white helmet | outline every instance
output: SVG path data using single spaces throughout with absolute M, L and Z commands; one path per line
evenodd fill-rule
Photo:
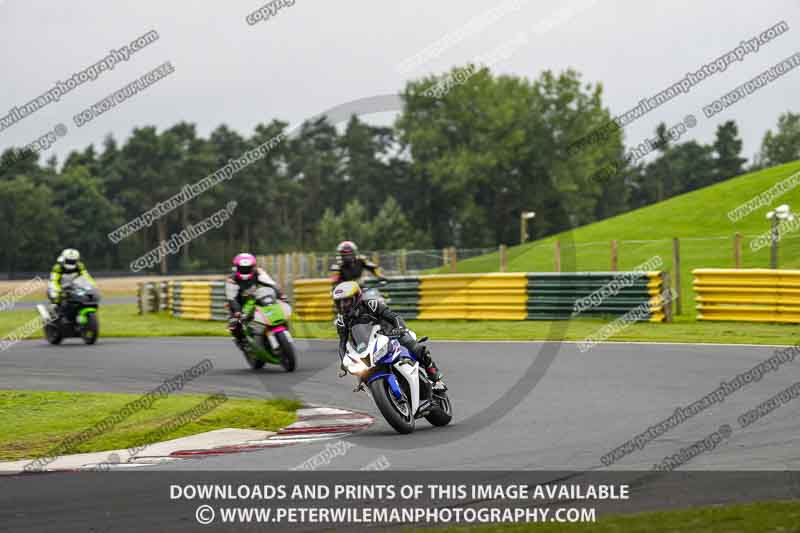
M 80 261 L 80 253 L 75 249 L 64 249 L 61 253 L 57 260 L 58 263 L 62 265 L 62 266 L 66 272 L 72 272 L 76 270 L 78 266 L 78 262 Z

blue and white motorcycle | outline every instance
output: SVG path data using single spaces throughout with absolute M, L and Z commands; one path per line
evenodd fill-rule
M 348 342 L 343 360 L 344 368 L 357 379 L 356 391 L 365 391 L 365 385 L 369 388 L 376 405 L 388 423 L 399 433 L 407 434 L 415 430 L 415 420 L 423 417 L 434 426 L 446 426 L 452 419 L 452 406 L 443 383 L 432 384 L 425 372 L 420 371 L 420 365 L 416 358 L 393 337 L 384 333 L 379 325 L 357 324 L 351 330 L 351 338 Z M 428 337 L 423 337 L 417 342 L 425 342 Z

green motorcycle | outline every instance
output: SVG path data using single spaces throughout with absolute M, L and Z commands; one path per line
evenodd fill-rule
M 245 292 L 245 302 L 242 308 L 242 313 L 245 318 L 242 325 L 246 338 L 246 344 L 241 347 L 246 360 L 252 369 L 261 369 L 266 363 L 281 365 L 287 372 L 292 372 L 296 369 L 297 361 L 293 338 L 289 330 L 289 325 L 288 321 L 291 314 L 291 309 L 288 304 L 279 300 L 274 290 L 268 287 L 259 287 L 253 291 Z

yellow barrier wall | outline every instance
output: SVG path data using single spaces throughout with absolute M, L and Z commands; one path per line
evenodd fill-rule
M 320 278 L 318 279 L 303 279 L 295 280 L 293 286 L 295 306 L 294 312 L 299 320 L 315 321 L 332 320 L 334 317 L 331 296 L 331 291 L 332 287 L 331 280 L 327 278 Z
M 419 319 L 468 319 L 525 320 L 527 316 L 527 273 L 492 273 L 490 274 L 460 274 L 433 276 L 420 276 Z
M 698 320 L 772 322 L 800 323 L 800 270 L 746 269 L 694 269 L 693 274 L 693 284 L 696 295 Z
M 185 282 L 178 282 L 178 288 L 173 286 L 173 301 L 177 300 L 179 304 L 177 311 L 182 318 L 201 320 L 211 320 L 212 316 L 211 309 L 211 292 L 212 288 L 209 282 L 198 281 L 196 282 L 187 281 Z
M 664 307 L 672 304 L 664 301 L 664 294 L 663 279 L 660 271 L 646 272 L 649 279 L 647 286 L 650 297 L 649 305 L 651 313 L 650 322 L 664 322 L 667 317 Z

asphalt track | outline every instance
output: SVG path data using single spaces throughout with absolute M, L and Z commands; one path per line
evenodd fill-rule
M 0 389 L 100 391 L 143 393 L 209 357 L 215 368 L 184 387 L 184 392 L 223 392 L 232 397 L 297 397 L 309 403 L 343 407 L 372 414 L 378 421 L 370 428 L 349 439 L 355 446 L 323 468 L 353 470 L 384 456 L 393 469 L 492 470 L 588 470 L 604 468 L 599 457 L 717 388 L 722 380 L 729 380 L 773 355 L 775 347 L 666 344 L 601 344 L 582 354 L 574 343 L 509 342 L 432 342 L 430 346 L 440 367 L 444 370 L 454 406 L 454 423 L 437 429 L 418 419 L 415 434 L 398 436 L 383 420 L 366 393 L 354 393 L 352 377 L 338 379 L 333 341 L 298 341 L 301 350 L 299 371 L 289 375 L 276 366 L 253 373 L 228 338 L 102 339 L 96 346 L 86 347 L 76 338 L 54 348 L 39 340 L 21 342 L 0 354 Z M 800 428 L 796 403 L 788 403 L 745 429 L 739 428 L 736 417 L 799 380 L 798 361 L 793 361 L 749 384 L 611 466 L 616 469 L 643 470 L 712 433 L 722 424 L 730 424 L 734 433 L 717 448 L 694 458 L 688 467 L 694 470 L 800 470 L 800 448 L 796 447 Z M 242 454 L 210 457 L 147 468 L 175 470 L 283 470 L 299 464 L 324 448 L 324 444 L 305 444 Z
M 109 339 L 89 348 L 73 338 L 57 348 L 40 341 L 24 341 L 0 354 L 0 389 L 145 392 L 208 357 L 215 367 L 183 388 L 185 393 L 219 392 L 242 397 L 299 397 L 307 402 L 367 411 L 378 419 L 372 427 L 348 439 L 354 446 L 312 474 L 324 476 L 327 469 L 340 480 L 367 478 L 358 468 L 380 458 L 394 470 L 369 478 L 379 482 L 433 470 L 451 470 L 451 477 L 471 472 L 483 481 L 500 480 L 495 471 L 530 472 L 539 482 L 570 479 L 552 471 L 595 471 L 603 467 L 599 457 L 673 413 L 676 407 L 688 405 L 774 354 L 771 347 L 604 343 L 583 354 L 571 343 L 503 342 L 431 342 L 439 366 L 445 370 L 456 414 L 453 425 L 435 429 L 420 419 L 416 433 L 400 437 L 383 422 L 368 396 L 351 392 L 352 378 L 338 379 L 333 341 L 298 341 L 301 350 L 299 371 L 290 375 L 277 368 L 252 373 L 228 338 Z M 237 454 L 205 457 L 134 469 L 131 473 L 55 474 L 0 478 L 0 518 L 6 531 L 198 531 L 193 516 L 199 502 L 170 500 L 169 483 L 265 483 L 286 475 L 296 482 L 304 473 L 287 471 L 323 450 L 325 443 L 309 443 Z M 731 437 L 717 448 L 694 458 L 687 467 L 692 470 L 799 470 L 797 405 L 786 404 L 746 429 L 739 429 L 736 417 L 798 380 L 796 360 L 748 385 L 620 461 L 611 468 L 638 472 L 704 437 L 726 422 L 734 428 Z M 699 477 L 689 472 L 690 478 L 672 479 L 637 490 L 638 499 L 623 509 L 609 507 L 609 512 L 627 512 L 718 503 L 800 497 L 800 477 L 791 474 L 777 482 L 761 473 L 754 478 Z M 273 531 L 330 531 L 331 524 L 268 525 Z M 202 531 L 263 529 L 265 524 L 223 524 L 202 527 Z M 256 477 L 259 471 L 273 471 L 263 479 Z M 346 526 L 342 531 L 376 528 Z

